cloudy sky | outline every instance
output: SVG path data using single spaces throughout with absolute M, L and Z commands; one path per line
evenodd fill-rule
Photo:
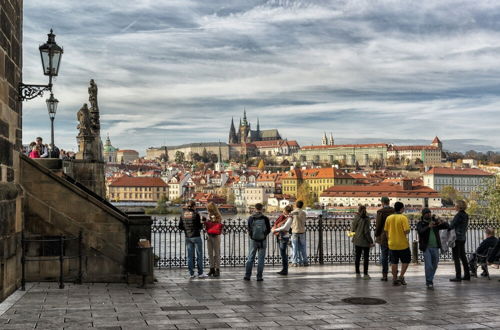
M 398 1 L 348 0 L 314 1 L 273 0 L 268 1 L 174 0 L 32 0 L 24 2 L 24 83 L 45 83 L 37 47 L 46 40 L 46 34 L 52 26 L 57 42 L 65 48 L 59 75 L 55 84 L 55 95 L 60 101 L 56 121 L 56 145 L 73 150 L 76 146 L 76 112 L 87 99 L 88 80 L 94 78 L 99 87 L 102 135 L 109 134 L 115 147 L 136 149 L 143 154 L 146 147 L 203 141 L 226 141 L 232 116 L 237 123 L 245 107 L 253 126 L 259 116 L 262 129 L 278 128 L 282 135 L 303 145 L 319 144 L 323 131 L 332 132 L 338 142 L 374 138 L 384 142 L 419 138 L 431 141 L 436 134 L 444 141 L 462 139 L 500 149 L 500 1 Z M 24 143 L 39 135 L 50 138 L 50 125 L 44 100 L 40 98 L 24 103 Z

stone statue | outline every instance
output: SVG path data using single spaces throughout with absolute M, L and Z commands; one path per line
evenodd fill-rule
M 90 105 L 90 109 L 94 111 L 98 111 L 99 110 L 97 102 L 97 98 L 98 88 L 93 79 L 91 79 L 90 82 L 90 86 L 88 87 L 89 101 Z
M 79 129 L 79 137 L 86 136 L 88 136 L 92 134 L 91 127 L 91 122 L 90 113 L 87 105 L 85 102 L 82 107 L 77 113 L 77 118 L 79 122 L 77 129 Z

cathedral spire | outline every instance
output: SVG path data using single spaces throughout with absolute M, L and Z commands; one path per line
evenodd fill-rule
M 260 126 L 259 119 L 257 116 L 257 128 L 256 126 L 257 131 L 260 131 Z
M 228 142 L 231 144 L 237 143 L 237 137 L 235 128 L 234 123 L 234 119 L 232 116 L 230 130 L 229 134 L 229 138 Z

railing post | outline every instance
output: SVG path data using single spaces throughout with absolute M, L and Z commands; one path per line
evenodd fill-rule
M 59 288 L 62 289 L 64 288 L 63 275 L 63 271 L 64 253 L 64 238 L 62 235 L 59 237 L 60 253 L 59 259 L 60 267 L 60 273 L 59 284 Z
M 324 264 L 324 260 L 323 241 L 323 216 L 324 215 L 320 214 L 318 220 L 318 233 L 319 237 L 318 238 L 318 250 L 319 264 L 322 265 Z
M 24 291 L 25 291 L 25 282 L 26 284 L 25 275 L 25 261 L 26 263 L 25 256 L 25 240 L 24 231 L 22 231 L 21 234 L 21 261 L 22 269 L 21 286 L 21 290 Z
M 83 243 L 83 234 L 81 230 L 80 230 L 78 238 L 78 251 L 79 257 L 78 264 L 79 262 L 78 269 L 78 275 L 77 284 L 82 284 L 82 265 Z
M 415 239 L 412 243 L 412 261 L 414 264 L 418 264 L 418 241 L 416 240 Z

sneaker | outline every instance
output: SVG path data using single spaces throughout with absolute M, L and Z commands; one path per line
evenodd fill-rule
M 426 284 L 428 290 L 434 290 L 433 284 Z
M 198 277 L 199 279 L 203 279 L 208 277 L 208 275 L 203 273 L 204 274 L 199 274 Z
M 363 277 L 364 280 L 369 280 L 372 278 L 368 275 L 370 274 L 365 274 Z
M 288 273 L 284 271 L 281 271 L 276 273 L 279 275 L 287 275 Z
M 242 278 L 246 281 L 250 281 L 250 278 L 246 277 Z
M 404 277 L 400 276 L 399 279 L 400 284 L 404 285 L 408 285 L 407 284 L 405 280 Z
M 466 276 L 462 277 L 462 281 L 470 281 L 471 279 L 470 275 L 468 276 Z
M 482 277 L 488 277 L 489 275 L 489 274 L 483 271 L 480 275 Z M 476 276 L 477 278 L 477 275 Z
M 257 282 L 262 282 L 263 280 L 263 278 L 259 278 L 258 277 Z
M 191 274 L 189 275 L 190 279 L 193 279 L 197 276 L 195 274 Z
M 388 281 L 388 277 L 386 276 L 379 279 L 382 281 L 388 282 L 386 281 Z
M 401 285 L 400 281 L 396 279 L 397 280 L 393 280 L 392 284 L 394 285 L 392 286 L 400 286 Z
M 298 264 L 296 263 L 292 263 L 292 265 L 290 266 L 294 267 L 298 267 Z
M 463 280 L 460 278 L 453 278 L 448 280 L 451 282 L 460 282 Z

